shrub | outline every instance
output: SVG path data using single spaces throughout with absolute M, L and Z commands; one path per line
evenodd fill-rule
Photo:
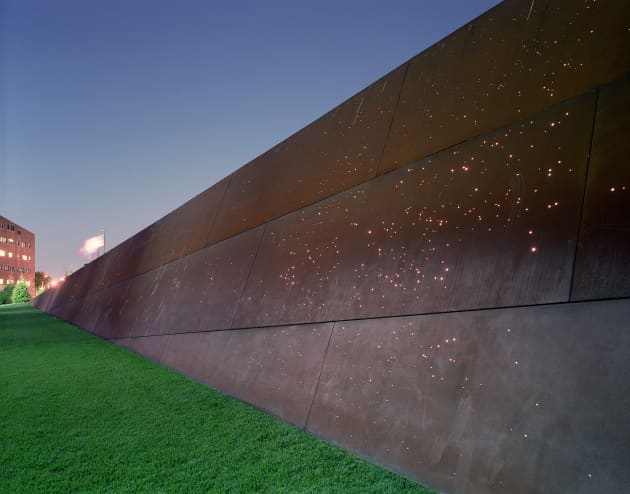
M 0 304 L 11 304 L 12 302 L 12 298 L 13 292 L 15 289 L 15 285 L 11 284 L 7 284 L 4 289 L 0 294 Z
M 13 291 L 11 299 L 13 303 L 24 303 L 30 301 L 31 298 L 29 293 L 28 288 L 24 282 L 18 282 Z

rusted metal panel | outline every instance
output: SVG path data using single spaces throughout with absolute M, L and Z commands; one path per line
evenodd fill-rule
M 537 115 L 394 172 L 269 224 L 233 327 L 295 323 L 568 301 L 595 101 L 594 93 L 588 93 Z
M 147 272 L 200 249 L 206 245 L 206 238 L 218 210 L 229 180 L 224 179 L 192 199 L 166 216 L 145 228 L 68 278 L 67 282 L 74 296 L 82 296 L 88 292 L 107 287 Z
M 98 322 L 102 315 L 110 309 L 104 302 L 112 300 L 107 296 L 101 291 L 91 294 L 79 300 L 77 304 L 77 309 L 70 316 L 69 320 L 74 324 L 93 333 L 99 334 L 97 327 Z M 111 333 L 109 331 L 106 335 L 116 334 L 116 332 Z M 125 284 L 120 289 L 125 290 Z M 111 292 L 112 289 L 107 290 Z
M 234 173 L 215 226 L 208 239 L 208 243 L 228 237 L 305 206 L 365 181 L 374 176 L 381 156 L 406 67 L 402 66 L 395 70 Z
M 626 79 L 600 89 L 588 178 L 572 294 L 572 299 L 577 300 L 630 296 L 630 168 L 627 163 L 630 152 L 630 79 Z
M 50 309 L 48 312 L 55 317 L 64 321 L 72 323 L 72 318 L 75 313 L 78 309 L 80 301 L 76 300 L 74 301 L 67 301 L 63 304 L 59 304 Z
M 71 299 L 50 311 L 55 315 L 89 330 L 102 337 L 119 339 L 140 336 L 221 329 L 229 328 L 260 242 L 264 227 L 259 227 L 191 254 L 154 270 L 89 294 L 79 299 Z
M 131 303 L 126 308 L 125 316 L 127 328 L 133 329 L 132 335 L 137 336 L 211 330 L 229 328 L 260 242 L 264 227 L 259 227 L 196 252 L 135 279 L 131 286 L 127 295 Z
M 52 307 L 52 305 L 57 294 L 57 291 L 53 289 L 49 289 L 31 300 L 30 305 L 40 310 L 45 312 L 49 312 Z
M 530 1 L 517 0 L 504 2 L 412 59 L 379 171 L 384 172 L 403 166 L 472 137 L 483 134 L 597 86 L 617 79 L 630 70 L 630 33 L 627 22 L 630 17 L 630 2 L 577 2 L 573 0 Z
M 91 331 L 95 334 L 104 338 L 123 338 L 129 336 L 131 329 L 125 322 L 124 313 L 129 304 L 134 302 L 129 300 L 127 294 L 132 281 L 128 280 L 94 294 L 89 297 L 92 298 L 94 310 L 97 314 Z
M 630 362 L 627 357 L 630 347 L 630 300 L 622 300 L 371 320 L 336 323 L 307 427 L 308 431 L 442 491 L 523 494 L 555 492 L 623 492 L 630 483 L 627 410 L 630 405 Z
M 181 258 L 206 246 L 206 239 L 218 212 L 230 178 L 226 178 L 195 197 L 160 220 L 156 224 L 156 239 L 148 244 L 137 266 L 137 274 L 146 272 L 154 269 L 173 260 Z
M 169 336 L 161 359 L 162 363 L 228 394 L 261 408 L 293 424 L 304 428 L 332 328 L 332 323 L 324 324 L 244 330 L 218 331 L 202 333 L 173 335 Z
M 122 338 L 192 331 L 229 328 L 239 299 L 261 238 L 263 226 L 233 238 L 198 251 L 168 264 L 90 295 L 84 305 L 84 310 L 97 313 L 98 317 L 94 319 L 86 315 L 93 324 L 86 328 L 105 338 Z M 73 312 L 67 320 L 75 320 L 78 316 Z
M 94 280 L 94 267 L 91 265 L 87 265 L 66 278 L 64 282 L 57 285 L 54 289 L 59 302 L 64 303 L 77 300 L 83 297 L 88 292 L 94 289 L 92 283 Z
M 161 356 L 166 342 L 166 337 L 160 336 L 155 336 L 157 337 L 145 338 L 111 339 L 111 342 L 139 354 L 156 362 L 159 362 Z

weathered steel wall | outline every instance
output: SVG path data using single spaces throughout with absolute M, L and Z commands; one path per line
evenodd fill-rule
M 406 63 L 250 163 L 76 273 L 61 286 L 33 300 L 35 306 L 159 362 L 440 491 L 455 493 L 623 492 L 630 483 L 630 358 L 630 125 L 630 3 L 607 1 L 506 1 Z

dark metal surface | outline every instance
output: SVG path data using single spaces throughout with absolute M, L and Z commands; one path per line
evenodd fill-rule
M 154 269 L 204 247 L 208 233 L 214 221 L 229 180 L 224 179 L 192 199 L 166 216 L 145 228 L 68 278 L 64 287 L 68 297 L 75 298 L 115 284 Z
M 518 123 L 439 154 L 269 224 L 233 327 L 282 324 L 553 302 L 568 300 L 594 109 L 595 96 L 591 92 Z
M 154 361 L 159 362 L 161 356 L 166 342 L 166 336 L 155 336 L 157 337 L 145 338 L 117 339 L 110 340 L 111 342 L 130 350 Z
M 98 296 L 90 295 L 80 299 L 74 300 L 61 305 L 56 306 L 51 312 L 55 316 L 79 327 L 92 332 L 96 326 L 96 322 L 103 310 L 102 301 Z
M 57 305 L 49 310 L 48 312 L 52 315 L 59 319 L 72 323 L 72 318 L 79 308 L 81 302 L 77 301 L 68 301 L 62 305 Z
M 480 135 L 592 88 L 619 78 L 630 69 L 630 32 L 627 27 L 630 16 L 630 2 L 580 2 L 573 0 L 532 1 L 519 0 L 504 2 L 417 56 L 411 62 L 379 172 L 384 172 L 410 163 L 474 136 Z
M 55 299 L 58 294 L 58 290 L 50 289 L 35 297 L 29 304 L 40 310 L 45 312 L 49 312 L 53 305 Z
M 572 294 L 573 300 L 630 296 L 630 168 L 628 161 L 630 150 L 630 78 L 600 89 L 588 178 Z
M 227 177 L 200 194 L 166 216 L 156 223 L 157 231 L 156 235 L 157 239 L 148 246 L 138 264 L 137 273 L 142 273 L 156 268 L 161 265 L 182 257 L 198 250 L 206 246 L 206 239 L 216 217 L 229 182 Z
M 627 357 L 630 347 L 630 301 L 626 300 L 360 321 L 347 323 L 336 323 L 307 428 L 313 433 L 445 492 L 489 492 L 510 494 L 624 492 L 630 484 L 630 429 L 627 418 L 630 402 L 630 361 Z
M 135 279 L 128 293 L 130 303 L 126 309 L 125 317 L 129 320 L 128 327 L 133 329 L 133 336 L 139 336 L 209 330 L 229 328 L 260 242 L 264 227 L 260 227 L 203 249 Z
M 75 301 L 85 296 L 90 293 L 94 292 L 105 286 L 109 282 L 108 275 L 108 269 L 110 260 L 110 256 L 102 256 L 66 278 L 64 282 L 58 284 L 51 292 L 56 294 L 56 299 L 61 303 L 66 303 L 70 301 Z
M 94 300 L 94 310 L 98 316 L 94 320 L 94 328 L 85 328 L 104 338 L 123 338 L 128 336 L 133 329 L 125 313 L 130 304 L 137 302 L 128 297 L 128 293 L 135 280 L 127 280 L 89 296 L 90 299 Z M 89 301 L 84 299 L 83 303 L 88 305 Z
M 208 241 L 223 239 L 268 221 L 273 218 L 308 205 L 367 180 L 375 175 L 406 67 L 402 66 L 370 86 L 234 173 L 215 226 Z
M 89 295 L 70 308 L 65 306 L 60 309 L 66 321 L 83 321 L 82 326 L 106 338 L 120 338 L 229 328 L 262 235 L 263 226 L 206 248 L 156 269 Z
M 239 330 L 169 336 L 161 360 L 163 364 L 184 373 L 221 391 L 261 408 L 293 424 L 304 428 L 332 327 L 330 323 L 326 324 L 251 330 Z

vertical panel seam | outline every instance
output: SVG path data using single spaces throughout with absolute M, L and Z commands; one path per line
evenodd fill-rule
M 326 360 L 329 349 L 330 344 L 337 322 L 335 321 L 332 325 L 327 343 L 322 360 L 322 362 L 317 379 L 316 383 L 307 415 L 304 425 L 303 430 L 307 430 L 312 410 L 317 394 L 321 377 Z
M 399 106 L 403 90 L 404 89 L 411 61 L 408 61 L 405 70 L 398 95 L 392 112 L 392 116 L 386 133 L 384 142 L 376 168 L 375 174 L 372 178 L 379 176 L 382 163 L 390 136 L 393 125 Z
M 269 222 L 266 222 L 263 226 L 258 245 L 255 254 L 251 263 L 240 294 L 236 303 L 229 327 L 229 328 L 233 328 L 236 317 L 238 315 L 246 289 L 248 285 L 255 266 L 256 261 L 260 252 Z
M 200 250 L 208 246 L 208 240 L 217 223 L 219 217 L 222 211 L 227 194 L 232 184 L 235 172 L 229 175 L 227 184 L 221 198 L 215 214 L 212 220 L 211 224 L 207 230 L 203 245 Z M 213 242 L 214 244 L 219 242 Z
M 170 335 L 163 335 L 164 341 L 162 344 L 158 357 L 157 362 L 161 364 L 162 364 L 162 358 L 166 349 L 166 346 L 168 342 L 169 338 Z
M 573 259 L 573 265 L 572 267 L 568 301 L 570 302 L 573 297 L 573 290 L 575 279 L 575 274 L 582 230 L 582 225 L 588 187 L 588 183 L 590 164 L 593 154 L 593 146 L 598 109 L 599 101 L 599 88 L 596 88 L 595 101 L 591 129 L 591 134 L 587 157 L 582 200 L 579 212 L 576 236 L 576 241 Z

